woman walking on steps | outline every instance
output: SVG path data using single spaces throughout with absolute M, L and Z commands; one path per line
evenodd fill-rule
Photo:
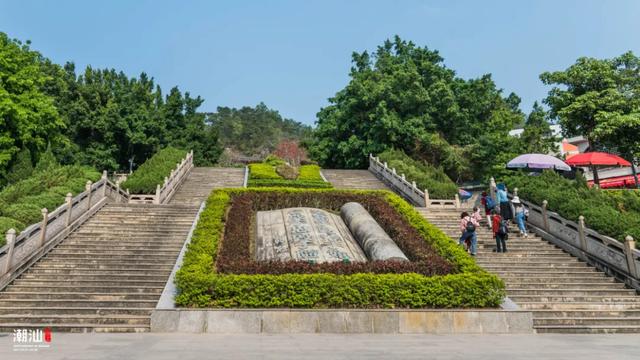
M 500 209 L 500 214 L 503 220 L 511 220 L 513 217 L 511 210 L 511 208 L 507 194 L 507 186 L 503 183 L 497 184 L 497 199 L 499 203 Z
M 518 196 L 513 196 L 512 203 L 514 207 L 515 216 L 521 236 L 528 237 L 527 230 L 525 224 L 525 219 L 527 215 L 527 211 L 526 209 L 520 200 Z
M 463 245 L 467 239 L 471 239 L 471 243 L 469 249 L 472 256 L 476 256 L 477 246 L 477 240 L 476 229 L 480 224 L 471 216 L 467 212 L 463 212 L 461 215 L 460 229 L 462 233 L 462 235 L 459 240 L 459 245 Z

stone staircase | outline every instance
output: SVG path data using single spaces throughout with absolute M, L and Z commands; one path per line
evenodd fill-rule
M 532 311 L 534 316 L 534 327 L 538 333 L 640 333 L 640 298 L 634 290 L 628 289 L 621 283 L 572 256 L 550 243 L 530 233 L 528 238 L 520 237 L 513 224 L 507 245 L 508 253 L 494 253 L 495 241 L 491 232 L 484 223 L 478 230 L 478 252 L 476 260 L 479 265 L 502 278 L 506 283 L 508 297 L 523 309 Z M 460 235 L 459 224 L 459 211 L 436 209 L 416 208 L 428 221 L 441 229 L 457 242 Z
M 37 328 L 50 327 L 54 331 L 87 332 L 137 332 L 148 331 L 150 326 L 150 314 L 158 300 L 189 231 L 197 211 L 197 207 L 176 205 L 148 205 L 114 204 L 107 205 L 0 293 L 0 332 L 11 332 L 16 328 Z
M 212 189 L 216 188 L 235 187 L 242 187 L 244 179 L 244 168 L 224 168 L 202 167 L 196 167 L 191 170 L 187 179 L 179 188 L 170 201 L 170 204 L 184 204 L 199 205 L 201 201 L 206 200 Z
M 322 173 L 328 182 L 329 182 L 337 189 L 375 190 L 391 190 L 384 183 L 377 178 L 374 174 L 367 170 L 353 170 L 321 169 Z

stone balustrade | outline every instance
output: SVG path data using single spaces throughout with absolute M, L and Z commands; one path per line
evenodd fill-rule
M 528 224 L 532 226 L 536 233 L 573 255 L 592 264 L 601 270 L 624 281 L 628 285 L 640 291 L 640 250 L 635 249 L 635 240 L 628 235 L 623 243 L 613 238 L 606 236 L 586 227 L 584 216 L 580 216 L 578 222 L 565 219 L 557 213 L 549 210 L 547 200 L 543 201 L 541 207 L 532 203 L 521 199 L 523 203 L 529 210 Z M 519 189 L 515 188 L 512 194 L 508 194 L 510 198 L 517 195 Z M 494 193 L 495 180 L 491 178 L 492 187 L 490 192 Z
M 185 157 L 181 162 L 177 164 L 175 169 L 173 169 L 168 177 L 165 177 L 162 185 L 157 184 L 155 194 L 130 194 L 128 200 L 129 203 L 141 203 L 164 204 L 168 203 L 179 187 L 186 178 L 194 166 L 193 163 L 193 149 Z
M 126 202 L 128 198 L 126 193 L 116 185 L 110 182 L 105 171 L 100 180 L 94 183 L 87 181 L 85 191 L 72 198 L 71 192 L 67 194 L 64 204 L 50 212 L 46 208 L 42 210 L 43 221 L 30 225 L 18 234 L 13 228 L 6 233 L 6 245 L 0 248 L 0 289 L 2 289 L 26 269 L 59 243 L 63 239 L 97 211 L 106 203 L 108 198 L 117 202 Z
M 382 163 L 379 158 L 369 154 L 369 170 L 396 192 L 416 206 L 430 208 L 453 209 L 459 209 L 461 206 L 459 195 L 457 193 L 454 199 L 431 199 L 429 195 L 428 189 L 420 190 L 414 181 L 410 182 L 406 179 L 405 174 L 398 174 L 395 168 L 389 168 L 386 162 Z

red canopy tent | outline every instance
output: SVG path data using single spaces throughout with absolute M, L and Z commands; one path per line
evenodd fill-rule
M 566 159 L 566 163 L 572 166 L 587 166 L 592 168 L 594 175 L 593 182 L 598 185 L 600 184 L 597 171 L 597 166 L 633 166 L 630 162 L 616 155 L 602 152 L 588 152 L 586 153 L 577 154 Z M 637 186 L 637 179 L 636 184 Z

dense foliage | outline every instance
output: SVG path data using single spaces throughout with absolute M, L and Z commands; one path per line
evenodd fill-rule
M 631 235 L 636 239 L 640 239 L 640 196 L 637 191 L 613 191 L 587 187 L 582 178 L 580 181 L 570 180 L 551 172 L 545 172 L 539 176 L 530 176 L 522 174 L 514 175 L 505 179 L 510 188 L 517 187 L 520 196 L 539 205 L 547 199 L 549 209 L 557 212 L 566 219 L 577 221 L 580 215 L 585 216 L 585 223 L 588 227 L 601 233 L 623 241 L 626 235 Z
M 37 162 L 49 144 L 57 159 L 64 164 L 78 163 L 108 170 L 119 170 L 128 169 L 131 161 L 137 166 L 161 148 L 170 145 L 194 150 L 196 163 L 202 165 L 214 164 L 221 152 L 215 127 L 207 125 L 204 114 L 197 111 L 203 102 L 202 98 L 183 93 L 175 86 L 165 97 L 159 86 L 144 73 L 135 78 L 129 78 L 124 73 L 111 69 L 98 70 L 88 67 L 78 75 L 72 62 L 61 66 L 53 63 L 17 40 L 11 40 L 5 33 L 0 33 L 0 130 L 0 185 L 7 183 L 9 171 L 18 161 L 17 155 L 21 149 L 29 149 L 32 164 Z
M 500 279 L 482 270 L 469 255 L 439 230 L 427 222 L 413 207 L 397 196 L 386 192 L 319 190 L 269 189 L 235 189 L 231 190 L 216 190 L 210 196 L 194 231 L 190 245 L 185 255 L 183 265 L 176 275 L 176 283 L 179 292 L 175 303 L 180 306 L 205 307 L 267 307 L 342 308 L 391 307 L 413 308 L 436 307 L 497 307 L 504 296 L 504 285 Z M 324 274 L 287 274 L 273 275 L 219 274 L 215 272 L 219 243 L 225 227 L 225 214 L 234 196 L 247 193 L 264 193 L 273 198 L 289 198 L 283 195 L 305 193 L 318 195 L 326 193 L 363 194 L 381 196 L 403 217 L 438 254 L 455 266 L 459 273 L 450 275 L 426 276 L 418 274 L 379 274 L 363 273 L 348 275 Z
M 434 249 L 390 205 L 379 196 L 338 192 L 311 193 L 299 192 L 273 195 L 267 192 L 254 192 L 234 196 L 232 203 L 227 215 L 222 245 L 217 258 L 216 265 L 218 273 L 253 274 L 321 273 L 328 272 L 338 274 L 371 273 L 417 273 L 425 275 L 441 275 L 452 273 L 455 269 L 451 264 L 435 253 Z M 255 216 L 256 211 L 267 211 L 289 207 L 293 204 L 298 207 L 313 207 L 339 212 L 342 205 L 348 202 L 357 202 L 363 205 L 409 259 L 411 262 L 380 261 L 349 263 L 335 262 L 329 263 L 311 264 L 305 261 L 255 261 L 252 254 L 254 239 L 254 230 L 251 225 L 256 223 Z
M 395 168 L 398 174 L 404 174 L 409 181 L 415 181 L 417 185 L 420 189 L 427 189 L 431 198 L 442 199 L 452 199 L 458 191 L 456 184 L 446 175 L 442 169 L 429 164 L 423 161 L 415 161 L 400 150 L 389 149 L 379 155 L 380 161 L 385 162 L 391 168 Z
M 67 193 L 77 194 L 85 190 L 86 180 L 96 181 L 100 178 L 100 174 L 91 168 L 80 166 L 57 166 L 44 171 L 36 172 L 30 177 L 7 186 L 0 193 L 0 235 L 0 244 L 4 244 L 4 235 L 9 228 L 14 228 L 18 231 L 42 219 L 41 208 L 47 208 L 50 212 L 64 203 L 64 199 Z
M 266 155 L 275 150 L 282 141 L 293 139 L 306 141 L 311 133 L 311 127 L 302 124 L 293 120 L 284 118 L 275 110 L 269 109 L 265 104 L 261 103 L 254 107 L 243 107 L 239 109 L 224 107 L 218 107 L 217 112 L 208 115 L 207 120 L 218 132 L 220 136 L 220 143 L 226 148 L 231 148 L 247 155 Z
M 552 115 L 557 118 L 567 136 L 585 135 L 593 148 L 618 152 L 629 160 L 640 157 L 640 142 L 637 135 L 640 130 L 640 58 L 630 52 L 612 59 L 599 59 L 582 57 L 564 71 L 542 73 L 541 78 L 546 85 L 554 85 L 545 101 L 550 106 Z
M 170 147 L 161 150 L 147 160 L 122 183 L 122 187 L 129 190 L 132 194 L 153 194 L 156 190 L 156 186 L 163 183 L 165 177 L 170 175 L 171 170 L 176 169 L 178 164 L 186 157 L 187 153 L 186 151 Z
M 297 176 L 292 179 L 286 178 L 280 174 L 284 171 L 286 165 L 282 160 L 274 156 L 270 156 L 262 163 L 257 163 L 249 164 L 249 179 L 247 183 L 248 187 L 282 187 L 305 188 L 330 188 L 333 186 L 328 182 L 324 181 L 320 173 L 320 167 L 317 165 L 303 165 L 297 168 Z

